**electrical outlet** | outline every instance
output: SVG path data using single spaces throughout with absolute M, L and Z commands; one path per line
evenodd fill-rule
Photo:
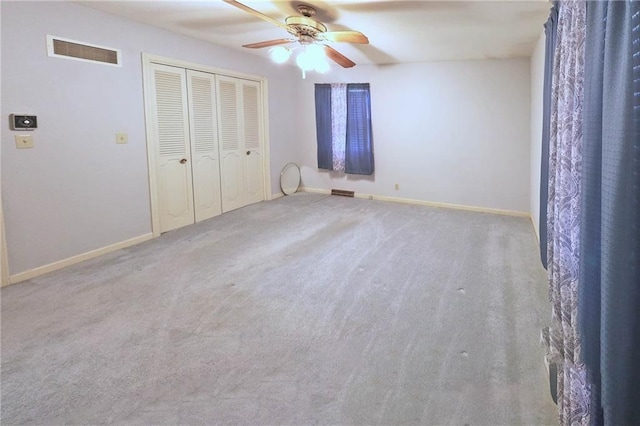
M 34 147 L 33 143 L 33 139 L 32 135 L 15 135 L 14 139 L 15 137 L 16 148 L 22 149 L 25 148 L 32 148 Z
M 116 136 L 116 143 L 119 144 L 124 144 L 128 143 L 128 134 L 126 133 L 117 133 Z
M 399 190 L 399 185 L 397 182 L 395 185 L 395 190 Z

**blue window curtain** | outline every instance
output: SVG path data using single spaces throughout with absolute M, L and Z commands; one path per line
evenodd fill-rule
M 333 170 L 332 133 L 332 125 L 331 116 L 332 112 L 331 103 L 331 84 L 315 84 L 315 91 L 316 121 L 317 143 L 317 149 L 318 169 Z
M 370 175 L 374 173 L 374 161 L 370 98 L 370 88 L 368 83 L 354 84 L 315 84 L 316 121 L 318 162 L 318 168 L 351 174 Z
M 549 168 L 549 141 L 550 137 L 551 103 L 552 79 L 554 58 L 557 36 L 558 14 L 558 5 L 554 3 L 547 21 L 544 26 L 546 39 L 545 50 L 545 59 L 543 97 L 542 149 L 541 151 L 540 196 L 539 228 L 540 240 L 540 254 L 542 263 L 545 269 L 547 268 L 547 214 L 548 192 Z
M 592 424 L 640 424 L 640 268 L 640 1 L 595 1 L 587 3 L 587 30 L 585 46 L 585 78 L 583 188 L 581 230 L 582 235 L 578 321 L 582 342 L 582 354 L 592 385 Z
M 345 162 L 345 170 L 348 174 L 371 175 L 374 171 L 374 160 L 372 134 L 372 127 L 370 105 L 370 92 L 369 84 L 347 84 L 347 118 L 346 139 Z

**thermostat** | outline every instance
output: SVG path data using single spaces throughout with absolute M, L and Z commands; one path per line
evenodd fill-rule
M 37 117 L 33 115 L 11 114 L 10 117 L 10 130 L 32 130 L 37 128 Z

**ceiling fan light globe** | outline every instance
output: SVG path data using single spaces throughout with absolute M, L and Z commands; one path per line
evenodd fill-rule
M 330 68 L 329 63 L 325 60 L 321 60 L 323 61 L 318 61 L 315 65 L 315 71 L 319 73 L 323 74 L 329 71 Z
M 289 58 L 291 54 L 290 50 L 286 48 L 281 46 L 273 47 L 270 51 L 270 56 L 272 61 L 279 64 L 285 63 Z
M 315 61 L 322 60 L 326 57 L 324 50 L 321 45 L 315 44 L 310 44 L 306 46 L 306 50 L 307 54 L 315 60 Z
M 300 69 L 301 68 L 304 71 L 309 71 L 313 69 L 314 69 L 314 62 L 312 57 L 310 57 L 307 51 L 303 51 L 298 55 L 296 59 L 296 63 Z

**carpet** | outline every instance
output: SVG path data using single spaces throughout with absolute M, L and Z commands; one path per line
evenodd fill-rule
M 2 424 L 44 423 L 229 424 L 395 424 L 557 424 L 555 408 L 549 396 L 538 333 L 549 317 L 546 283 L 531 223 L 525 218 L 303 193 L 256 204 L 165 234 L 159 238 L 60 270 L 1 290 Z

